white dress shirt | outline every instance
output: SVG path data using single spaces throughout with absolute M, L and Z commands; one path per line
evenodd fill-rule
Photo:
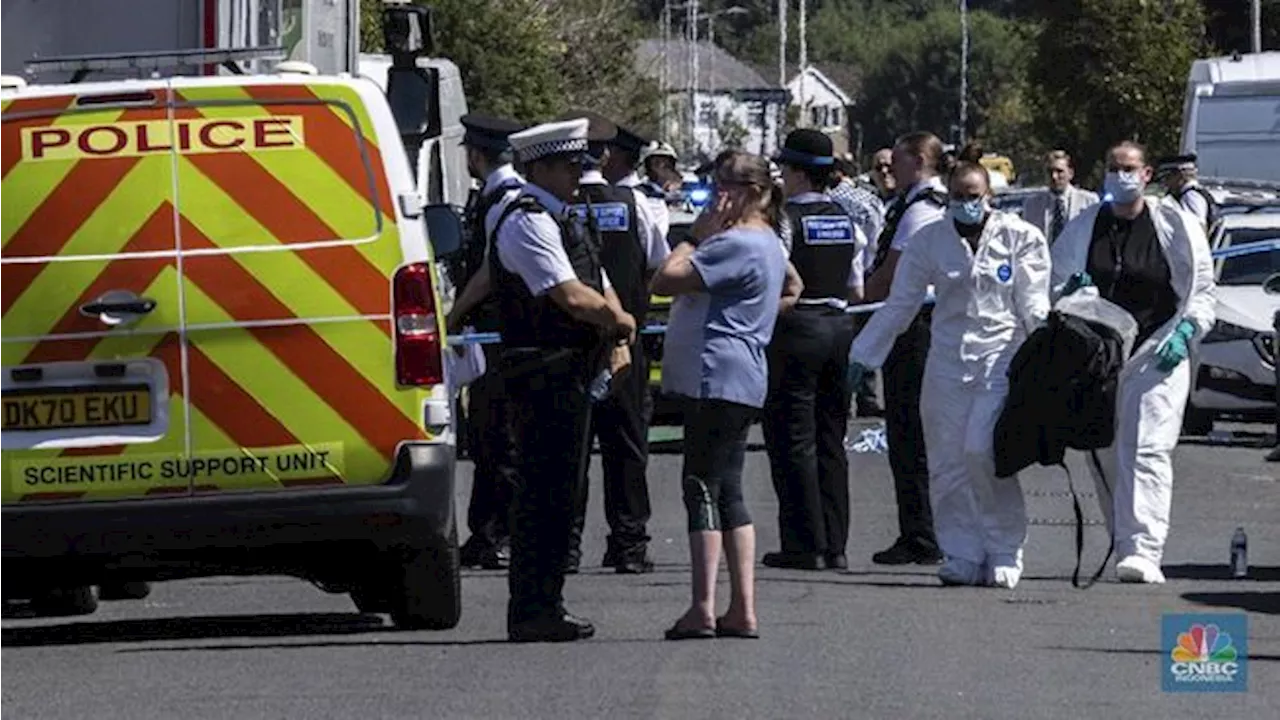
M 647 206 L 649 216 L 656 227 L 656 231 L 666 247 L 666 239 L 669 232 L 670 222 L 670 211 L 664 198 L 651 198 L 639 189 L 643 182 L 635 171 L 616 182 L 617 187 L 632 189 L 636 196 L 637 204 Z
M 532 182 L 526 184 L 523 193 L 536 199 L 549 213 L 530 213 L 519 210 L 514 211 L 497 231 L 498 258 L 504 268 L 522 278 L 533 295 L 540 296 L 557 286 L 578 278 L 569 260 L 556 218 L 565 219 L 567 215 L 567 204 Z M 603 288 L 608 289 L 612 286 L 602 268 Z
M 486 238 L 492 237 L 497 222 L 505 208 L 520 195 L 521 190 L 526 183 L 525 179 L 517 172 L 511 164 L 505 164 L 490 173 L 486 178 L 480 192 L 482 198 L 489 197 L 503 183 L 512 180 L 518 182 L 521 188 L 506 190 L 501 198 L 487 212 L 483 221 L 484 225 Z M 487 242 L 485 251 L 487 255 L 488 247 Z

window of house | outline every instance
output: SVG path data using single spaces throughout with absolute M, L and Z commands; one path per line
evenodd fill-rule
M 718 123 L 719 119 L 719 115 L 717 111 L 716 104 L 713 100 L 701 100 L 699 107 L 699 123 L 705 125 L 713 125 Z
M 813 107 L 811 110 L 811 125 L 818 127 L 826 127 L 826 118 L 827 108 L 823 107 Z
M 830 125 L 838 127 L 842 124 L 841 116 L 842 114 L 842 108 L 836 107 L 831 109 L 830 116 Z
M 765 123 L 765 117 L 766 111 L 764 102 L 752 102 L 747 105 L 748 121 L 751 127 L 763 127 Z

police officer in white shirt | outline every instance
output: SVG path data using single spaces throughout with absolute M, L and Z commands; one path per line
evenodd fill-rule
M 498 295 L 504 351 L 498 362 L 507 394 L 515 406 L 515 435 L 518 446 L 518 484 L 513 501 L 509 581 L 508 636 L 513 642 L 570 641 L 592 637 L 592 623 L 567 613 L 563 603 L 564 574 L 578 486 L 586 480 L 591 402 L 587 387 L 606 366 L 618 378 L 627 371 L 636 332 L 636 321 L 624 311 L 599 262 L 599 248 L 574 219 L 569 205 L 578 188 L 587 141 L 587 120 L 542 124 L 509 137 L 529 181 L 523 192 L 500 216 L 494 246 L 489 255 L 495 290 Z
M 931 308 L 925 305 L 907 329 L 898 337 L 883 369 L 886 428 L 890 466 L 893 473 L 898 507 L 900 535 L 891 547 L 872 556 L 878 564 L 936 564 L 942 561 L 935 534 L 929 492 L 929 475 L 920 403 L 925 363 L 929 347 Z M 946 190 L 938 175 L 944 147 L 938 137 L 926 132 L 914 132 L 899 139 L 892 150 L 892 171 L 899 194 L 888 210 L 864 293 L 866 301 L 877 302 L 886 299 L 902 253 L 922 229 L 944 219 L 947 205 Z
M 1207 233 L 1211 231 L 1217 218 L 1217 210 L 1216 203 L 1210 193 L 1201 186 L 1197 178 L 1197 156 L 1192 154 L 1163 158 L 1159 161 L 1155 175 L 1162 182 L 1169 194 L 1168 198 L 1183 210 L 1195 216 Z
M 666 193 L 641 180 L 638 171 L 641 154 L 648 144 L 644 139 L 624 127 L 618 126 L 615 138 L 609 143 L 609 152 L 600 169 L 606 179 L 616 186 L 633 190 L 643 208 L 640 212 L 641 222 L 649 228 L 643 232 L 656 234 L 665 246 L 670 224 L 669 210 L 666 199 Z
M 569 113 L 589 119 L 589 147 L 574 209 L 600 244 L 600 259 L 624 310 L 641 324 L 647 314 L 649 301 L 648 280 L 670 253 L 665 236 L 649 213 L 648 199 L 633 186 L 610 185 L 610 180 L 638 180 L 631 168 L 643 141 L 597 113 L 580 111 Z M 593 409 L 592 434 L 600 440 L 604 483 L 604 509 L 610 532 L 602 564 L 621 574 L 648 573 L 654 566 L 648 555 L 647 524 L 651 514 L 647 480 L 649 397 L 647 361 L 639 344 L 630 347 L 632 364 L 627 375 L 614 381 L 611 394 Z M 587 507 L 589 482 L 582 484 L 578 498 L 567 571 L 576 573 L 581 557 L 581 540 Z
M 520 194 L 525 180 L 513 169 L 508 136 L 524 127 L 510 120 L 473 114 L 460 118 L 465 130 L 463 142 L 471 175 L 483 183 L 467 208 L 469 236 L 462 252 L 464 274 L 459 285 L 465 287 L 446 321 L 451 334 L 460 332 L 466 325 L 485 333 L 499 331 L 497 299 L 489 293 L 490 275 L 486 258 L 490 240 L 502 211 Z M 506 569 L 508 561 L 507 539 L 511 488 L 515 486 L 515 449 L 510 430 L 510 412 L 497 372 L 488 372 L 468 387 L 468 444 L 475 467 L 467 519 L 471 535 L 461 549 L 461 565 L 486 569 Z M 496 357 L 501 349 L 490 345 L 486 354 Z

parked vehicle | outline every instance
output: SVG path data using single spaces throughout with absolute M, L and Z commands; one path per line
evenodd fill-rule
M 1273 318 L 1280 305 L 1280 296 L 1266 289 L 1280 271 L 1280 213 L 1231 214 L 1223 219 L 1213 239 L 1218 300 L 1215 326 L 1203 339 L 1193 360 L 1193 386 L 1184 422 L 1184 430 L 1192 435 L 1210 432 L 1217 417 L 1228 415 L 1243 419 L 1264 421 L 1274 417 L 1276 387 Z
M 1197 154 L 1200 175 L 1228 178 L 1280 181 L 1280 51 L 1195 60 L 1189 73 L 1184 110 L 1181 152 Z

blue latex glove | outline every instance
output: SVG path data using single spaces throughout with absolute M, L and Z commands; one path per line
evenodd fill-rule
M 848 367 L 847 376 L 848 387 L 855 392 L 860 385 L 864 378 L 871 370 L 860 363 L 851 361 Z
M 1156 352 L 1158 369 L 1164 372 L 1170 372 L 1182 362 L 1188 358 L 1190 340 L 1194 337 L 1196 328 L 1193 322 L 1187 319 L 1182 319 L 1176 327 L 1173 334 L 1157 348 Z
M 1082 288 L 1091 286 L 1094 284 L 1090 275 L 1086 272 L 1078 272 L 1070 276 L 1064 287 L 1062 295 L 1067 296 Z

